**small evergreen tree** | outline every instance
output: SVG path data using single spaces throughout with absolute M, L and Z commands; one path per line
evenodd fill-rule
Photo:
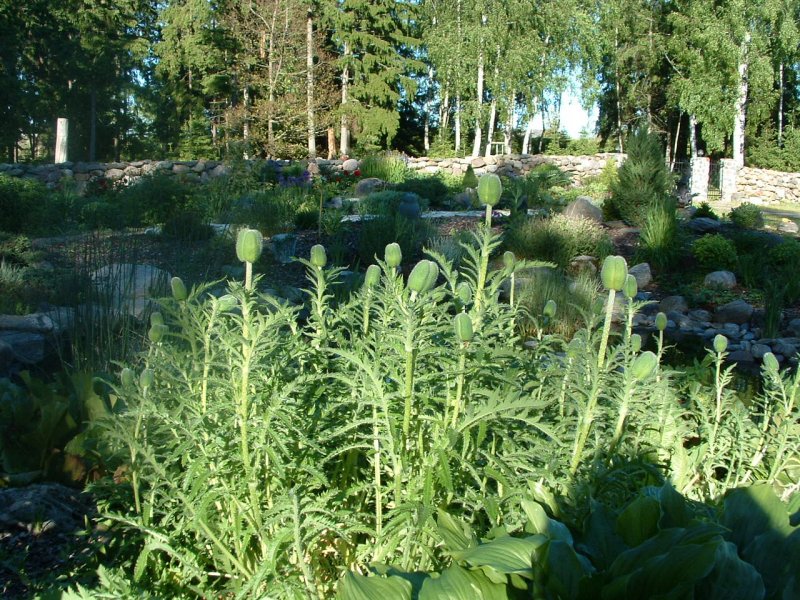
M 646 128 L 638 128 L 627 142 L 627 159 L 619 169 L 617 178 L 611 185 L 611 198 L 604 203 L 605 218 L 620 219 L 631 225 L 642 225 L 648 209 L 669 200 L 674 183 L 670 172 L 665 162 L 663 149 L 657 136 L 647 132 Z

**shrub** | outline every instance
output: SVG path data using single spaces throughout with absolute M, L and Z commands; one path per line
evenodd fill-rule
M 393 186 L 394 190 L 413 193 L 426 200 L 433 205 L 441 206 L 447 198 L 449 194 L 449 190 L 441 176 L 437 175 L 427 176 L 411 177 L 400 183 Z
M 374 262 L 376 257 L 382 257 L 385 246 L 392 242 L 397 242 L 401 247 L 404 262 L 414 261 L 421 256 L 423 247 L 435 234 L 435 229 L 428 221 L 420 219 L 408 219 L 396 213 L 380 215 L 362 222 L 358 240 L 358 256 L 362 264 L 368 265 Z
M 116 230 L 122 229 L 127 225 L 125 216 L 119 208 L 110 202 L 102 200 L 95 200 L 87 203 L 81 208 L 80 217 L 81 222 L 87 227 L 92 230 L 106 228 Z
M 682 246 L 678 231 L 675 202 L 670 200 L 657 202 L 650 206 L 646 211 L 643 224 L 640 233 L 639 260 L 647 262 L 659 269 L 665 269 L 675 264 L 681 255 Z
M 754 204 L 746 202 L 731 210 L 728 216 L 732 223 L 741 228 L 755 229 L 763 227 L 764 223 L 763 215 L 760 209 Z
M 721 234 L 704 235 L 695 241 L 692 248 L 692 253 L 699 264 L 706 269 L 715 270 L 728 270 L 734 268 L 737 262 L 737 253 L 736 248 L 732 242 Z
M 788 239 L 768 250 L 767 259 L 768 263 L 775 267 L 784 267 L 797 273 L 800 268 L 800 241 L 792 239 Z
M 601 260 L 613 250 L 613 245 L 608 235 L 601 225 L 590 219 L 577 219 L 555 214 L 552 218 L 537 218 L 521 220 L 507 229 L 505 241 L 508 248 L 521 258 L 536 259 L 555 263 L 561 268 L 566 268 L 575 256 L 590 255 Z
M 478 179 L 471 164 L 468 166 L 463 178 L 462 185 L 464 189 L 477 189 L 478 183 Z
M 42 211 L 46 209 L 49 192 L 45 186 L 37 181 L 0 175 L 0 231 L 11 233 L 18 233 L 35 230 L 39 227 L 38 218 Z
M 518 296 L 519 305 L 523 308 L 523 316 L 517 324 L 522 337 L 534 337 L 540 330 L 549 334 L 555 334 L 570 339 L 585 323 L 586 314 L 591 311 L 599 293 L 597 278 L 586 272 L 580 273 L 574 278 L 567 277 L 561 272 L 550 269 L 534 269 L 528 274 L 523 270 L 519 277 L 525 279 Z M 542 315 L 546 302 L 553 300 L 557 307 L 556 317 L 545 322 Z
M 122 188 L 109 200 L 115 204 L 125 217 L 128 224 L 133 226 L 162 224 L 173 216 L 189 207 L 192 203 L 197 186 L 180 181 L 178 177 L 161 174 L 156 174 L 147 177 L 143 177 L 132 185 Z
M 609 219 L 621 219 L 627 223 L 638 225 L 642 224 L 648 207 L 658 202 L 662 202 L 668 199 L 674 186 L 672 176 L 664 160 L 664 154 L 658 136 L 648 133 L 646 129 L 640 128 L 629 138 L 627 146 L 627 158 L 618 170 L 617 179 L 611 187 L 612 195 L 604 205 L 604 211 Z
M 200 241 L 210 239 L 213 235 L 213 229 L 197 211 L 187 210 L 175 214 L 168 219 L 164 224 L 162 228 L 162 234 L 167 237 L 182 241 Z
M 397 184 L 402 182 L 409 177 L 409 171 L 407 167 L 405 159 L 399 154 L 382 154 L 378 155 L 369 155 L 363 158 L 359 164 L 359 168 L 363 177 L 373 177 L 378 178 L 388 183 Z
M 303 206 L 308 204 L 308 194 L 305 188 L 276 186 L 266 190 L 251 193 L 241 198 L 233 209 L 232 222 L 238 224 L 249 225 L 258 229 L 266 236 L 289 231 L 294 229 L 297 216 Z
M 697 208 L 692 215 L 691 219 L 700 218 L 709 218 L 715 220 L 719 220 L 718 215 L 714 212 L 712 208 L 708 202 L 702 202 Z

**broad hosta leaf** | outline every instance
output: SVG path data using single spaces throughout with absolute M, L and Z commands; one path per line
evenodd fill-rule
M 387 577 L 375 576 L 364 576 L 350 572 L 340 581 L 337 590 L 337 600 L 387 600 L 391 599 L 404 600 L 411 600 L 412 590 L 411 584 L 406 580 L 396 576 Z
M 633 547 L 637 546 L 655 534 L 658 529 L 658 522 L 661 515 L 661 507 L 659 502 L 654 498 L 647 496 L 641 496 L 629 504 L 617 519 L 616 529 L 626 544 Z
M 543 535 L 535 535 L 524 538 L 516 538 L 508 536 L 502 537 L 468 550 L 454 554 L 455 558 L 466 562 L 472 566 L 490 567 L 500 573 L 507 574 L 517 574 L 532 579 L 533 577 L 532 561 L 534 553 L 549 539 Z
M 603 569 L 609 567 L 620 553 L 627 550 L 621 538 L 615 531 L 615 517 L 609 508 L 592 499 L 590 515 L 587 520 L 583 539 L 575 545 L 581 552 L 589 556 L 597 567 Z
M 506 584 L 492 582 L 482 571 L 470 571 L 457 566 L 451 566 L 438 576 L 425 579 L 418 600 L 507 600 Z
M 789 535 L 792 531 L 786 506 L 775 494 L 771 486 L 763 483 L 745 488 L 736 489 L 726 495 L 724 502 L 725 509 L 722 524 L 730 529 L 731 533 L 726 537 L 736 544 L 741 550 L 757 536 L 767 531 L 773 531 L 780 534 Z
M 581 581 L 591 574 L 593 569 L 585 558 L 577 554 L 569 544 L 562 540 L 551 540 L 545 547 L 541 562 L 545 587 L 552 592 L 554 598 L 574 598 L 578 597 L 581 585 Z
M 659 522 L 659 528 L 680 527 L 684 527 L 688 525 L 691 517 L 687 505 L 685 498 L 679 493 L 675 489 L 668 481 L 659 490 L 658 496 L 661 506 L 661 516 Z
M 555 520 L 549 518 L 542 506 L 537 502 L 525 499 L 520 503 L 528 519 L 528 524 L 525 530 L 535 534 L 542 534 L 554 540 L 562 540 L 571 546 L 573 542 L 572 536 L 568 528 L 563 524 Z
M 465 550 L 477 546 L 477 540 L 468 525 L 456 519 L 443 510 L 438 511 L 437 525 L 439 533 L 445 545 L 446 550 L 452 553 Z
M 717 547 L 717 551 L 715 565 L 713 570 L 697 589 L 697 596 L 709 600 L 759 600 L 765 597 L 764 583 L 761 576 L 753 566 L 739 558 L 736 546 L 729 542 L 724 542 Z

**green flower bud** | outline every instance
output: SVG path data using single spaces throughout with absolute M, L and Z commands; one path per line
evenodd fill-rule
M 178 301 L 184 301 L 188 298 L 188 293 L 185 285 L 183 281 L 180 277 L 173 277 L 170 282 L 172 294 L 174 299 Z
M 772 352 L 768 352 L 764 354 L 762 359 L 764 368 L 769 371 L 776 372 L 779 370 L 779 362 L 775 356 Z
M 312 246 L 310 253 L 310 261 L 312 265 L 320 269 L 324 268 L 327 263 L 327 258 L 326 251 L 324 246 L 320 244 L 315 244 L 317 245 Z
M 634 353 L 638 353 L 641 349 L 642 343 L 642 337 L 638 334 L 632 334 L 630 340 L 631 348 Z
M 236 251 L 238 259 L 243 262 L 253 263 L 257 262 L 262 252 L 263 246 L 263 237 L 259 230 L 252 229 L 242 229 L 238 232 L 236 244 Z
M 481 203 L 493 207 L 498 203 L 502 194 L 502 184 L 500 178 L 496 174 L 488 173 L 481 176 L 478 183 L 477 193 Z
M 222 296 L 217 300 L 218 306 L 220 312 L 226 312 L 231 310 L 237 306 L 238 300 L 232 294 L 227 294 Z
M 654 353 L 650 351 L 646 351 L 638 356 L 631 365 L 630 370 L 633 377 L 638 380 L 641 381 L 649 377 L 656 367 L 658 363 L 658 359 Z
M 625 279 L 623 287 L 623 292 L 626 298 L 633 299 L 637 295 L 638 291 L 638 284 L 636 278 L 632 275 L 628 274 Z
M 123 387 L 130 390 L 134 385 L 134 373 L 132 369 L 125 367 L 127 368 L 123 368 L 120 374 L 120 379 Z
M 721 354 L 725 352 L 727 348 L 728 344 L 728 339 L 724 336 L 718 333 L 714 338 L 713 342 L 713 346 L 715 353 Z
M 431 289 L 435 283 L 439 273 L 437 265 L 431 261 L 423 259 L 416 264 L 408 278 L 407 285 L 410 290 L 419 294 Z
M 515 265 L 516 259 L 514 253 L 510 251 L 506 251 L 503 255 L 503 263 L 505 268 L 510 270 Z
M 548 318 L 553 318 L 556 314 L 557 309 L 557 305 L 554 300 L 550 299 L 545 304 L 543 310 L 543 315 Z
M 370 265 L 367 269 L 364 282 L 365 286 L 369 288 L 375 287 L 379 283 L 381 275 L 381 271 L 379 265 Z
M 156 311 L 156 312 L 151 313 L 150 318 L 150 322 L 151 326 L 160 325 L 164 325 L 164 319 L 161 313 Z
M 398 243 L 390 243 L 385 248 L 384 260 L 389 268 L 396 268 L 402 263 L 402 252 Z
M 621 256 L 608 256 L 604 261 L 601 271 L 601 279 L 605 288 L 609 290 L 622 291 L 626 278 L 628 274 L 626 260 Z
M 150 387 L 154 384 L 154 374 L 153 370 L 148 368 L 149 369 L 144 369 L 140 375 L 139 381 L 140 385 L 144 390 Z
M 662 312 L 658 312 L 655 318 L 655 325 L 658 331 L 663 332 L 667 327 L 668 320 L 666 314 Z
M 459 283 L 456 289 L 456 293 L 460 301 L 464 305 L 469 304 L 472 300 L 472 291 L 471 287 L 469 283 L 464 281 L 464 282 Z
M 461 312 L 455 316 L 454 321 L 455 332 L 458 339 L 462 342 L 470 342 L 473 337 L 473 327 L 471 317 L 466 313 Z
M 152 343 L 159 343 L 162 339 L 165 334 L 168 333 L 169 329 L 165 324 L 152 324 L 148 332 L 148 337 Z

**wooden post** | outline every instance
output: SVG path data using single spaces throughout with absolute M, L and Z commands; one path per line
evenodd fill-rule
M 55 151 L 55 162 L 56 164 L 67 162 L 68 158 L 67 150 L 68 148 L 68 119 L 64 118 L 58 118 L 57 121 L 56 146 Z

